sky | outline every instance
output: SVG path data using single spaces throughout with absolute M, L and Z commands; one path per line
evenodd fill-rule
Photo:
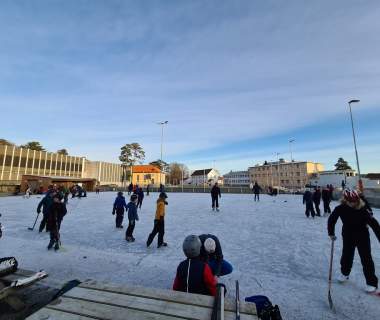
M 173 1 L 83 1 L 79 0 L 51 1 L 12 1 L 2 0 L 0 6 L 0 136 L 17 144 L 37 140 L 51 152 L 65 147 L 70 154 L 90 159 L 117 162 L 121 145 L 138 141 L 146 152 L 146 163 L 160 158 L 161 129 L 157 122 L 168 121 L 164 129 L 163 160 L 184 163 L 192 170 L 215 166 L 222 174 L 232 170 L 244 170 L 257 163 L 279 158 L 290 159 L 289 140 L 294 139 L 292 146 L 293 159 L 322 162 L 326 169 L 332 169 L 338 157 L 343 157 L 356 168 L 350 119 L 347 101 L 360 98 L 360 103 L 352 104 L 361 172 L 380 172 L 380 18 L 380 2 L 343 0 L 329 1 Z

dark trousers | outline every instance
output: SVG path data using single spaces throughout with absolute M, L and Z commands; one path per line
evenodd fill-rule
M 315 212 L 314 210 L 313 203 L 311 202 L 307 202 L 306 205 L 305 215 L 308 217 L 309 217 L 311 213 L 312 218 L 313 217 L 315 216 Z
M 152 242 L 157 233 L 158 233 L 158 246 L 160 246 L 163 244 L 164 232 L 164 220 L 163 218 L 159 220 L 154 220 L 154 226 L 152 232 L 149 234 L 147 242 L 147 246 L 149 246 Z
M 320 207 L 320 202 L 314 201 L 315 211 L 316 209 L 316 215 L 319 216 L 320 216 L 320 210 L 319 205 Z
M 121 227 L 123 220 L 124 214 L 124 210 L 123 208 L 120 208 L 116 209 L 116 228 Z
M 218 196 L 212 196 L 212 208 L 219 208 L 218 200 Z
M 44 229 L 46 225 L 46 231 L 49 231 L 46 224 L 47 224 L 47 218 L 48 214 L 43 213 L 43 217 L 41 223 L 40 222 L 39 232 L 42 232 Z
M 255 192 L 254 197 L 254 201 L 259 201 L 259 194 L 256 194 Z
M 127 227 L 126 233 L 126 237 L 133 237 L 133 233 L 135 226 L 135 220 L 129 220 L 128 229 Z
M 330 205 L 330 201 L 323 201 L 324 211 L 324 213 L 331 213 Z
M 137 206 L 138 207 L 141 209 L 142 204 L 143 200 L 144 199 L 138 199 Z
M 350 273 L 353 263 L 355 248 L 357 248 L 361 261 L 363 269 L 364 277 L 365 275 L 367 285 L 377 287 L 378 283 L 378 280 L 375 274 L 375 269 L 371 254 L 371 248 L 369 235 L 364 235 L 357 239 L 352 239 L 347 237 L 343 237 L 343 248 L 341 260 L 341 270 L 342 274 L 348 276 Z

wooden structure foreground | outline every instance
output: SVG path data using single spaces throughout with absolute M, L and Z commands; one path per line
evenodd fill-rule
M 118 286 L 106 284 L 94 281 L 82 282 L 78 287 L 73 288 L 57 299 L 26 319 L 33 320 L 86 320 L 90 319 L 107 320 L 124 320 L 128 319 L 141 320 L 170 320 L 177 319 L 210 320 L 214 301 L 213 297 L 195 294 L 191 294 L 169 290 L 148 288 L 133 286 Z M 254 304 L 241 302 L 240 306 L 241 320 L 257 320 L 256 309 Z M 235 301 L 231 299 L 225 299 L 225 320 L 235 320 Z

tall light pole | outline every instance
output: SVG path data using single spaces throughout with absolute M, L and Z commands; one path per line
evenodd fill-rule
M 351 105 L 351 103 L 358 103 L 361 101 L 357 99 L 353 99 L 348 102 L 349 107 L 350 115 L 352 130 L 354 145 L 356 159 L 358 174 L 358 182 L 359 190 L 362 191 L 363 191 L 363 185 L 362 183 L 360 170 L 359 161 L 357 149 L 355 132 L 353 120 Z
M 276 152 L 275 154 L 277 157 L 277 169 L 278 183 L 278 187 L 282 186 L 281 185 L 280 180 L 280 166 L 279 157 L 280 153 Z
M 290 139 L 289 141 L 290 157 L 291 161 L 290 168 L 291 169 L 290 172 L 291 175 L 290 180 L 292 191 L 293 189 L 293 172 L 294 174 L 293 167 L 293 162 L 292 147 L 292 143 L 296 140 L 294 139 Z
M 165 125 L 169 122 L 167 121 L 162 121 L 164 122 L 160 122 L 157 124 L 161 125 L 161 143 L 160 156 L 161 166 L 161 170 L 159 178 L 160 186 L 161 184 L 161 179 L 163 168 L 163 162 L 162 158 L 163 152 L 163 141 L 164 125 Z

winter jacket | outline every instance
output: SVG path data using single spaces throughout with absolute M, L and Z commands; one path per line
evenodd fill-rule
M 304 195 L 303 196 L 303 204 L 306 204 L 304 203 L 308 204 L 312 203 L 313 195 L 310 191 L 305 191 Z
M 167 203 L 164 199 L 160 198 L 157 201 L 157 205 L 156 209 L 155 220 L 160 220 L 161 218 L 163 219 L 165 215 L 165 205 L 167 205 Z
M 37 209 L 37 213 L 39 213 L 41 212 L 41 208 L 43 205 L 43 214 L 45 215 L 49 213 L 49 209 L 50 207 L 53 203 L 53 199 L 50 195 L 50 193 L 48 193 L 40 202 L 38 205 Z
M 57 229 L 58 228 L 57 224 L 61 222 L 64 216 L 66 215 L 67 211 L 65 204 L 60 202 L 59 203 L 55 202 L 53 202 L 51 206 L 50 205 L 49 210 L 47 218 L 47 230 L 53 231 Z
M 253 190 L 254 194 L 259 194 L 262 189 L 261 188 L 256 182 L 254 186 L 253 185 Z
M 127 207 L 127 203 L 126 205 L 125 197 L 123 196 L 117 196 L 114 203 L 113 208 L 114 212 L 115 211 L 118 209 L 128 208 Z
M 192 293 L 214 296 L 216 295 L 216 281 L 209 266 L 204 262 L 199 259 L 186 259 L 180 263 L 177 269 L 176 277 L 173 284 L 173 290 Z
M 140 189 L 137 191 L 137 195 L 139 200 L 143 200 L 144 196 L 144 193 L 142 189 Z
M 358 204 L 354 205 L 345 201 L 341 201 L 343 202 L 335 208 L 330 216 L 328 220 L 328 234 L 331 236 L 335 235 L 335 225 L 338 219 L 341 218 L 343 224 L 342 231 L 342 237 L 348 237 L 354 239 L 360 238 L 364 236 L 369 237 L 368 225 L 372 228 L 375 234 L 380 242 L 380 226 L 378 222 L 371 214 L 366 208 L 365 204 L 362 200 Z
M 326 202 L 330 202 L 331 200 L 331 194 L 329 189 L 323 189 L 322 192 L 321 196 L 323 201 Z
M 211 193 L 212 197 L 219 197 L 217 196 L 221 197 L 221 192 L 219 187 L 215 185 L 214 185 L 211 190 Z
M 320 189 L 319 191 L 318 189 L 314 191 L 313 196 L 313 202 L 318 203 L 320 203 L 321 199 L 321 194 Z
M 137 207 L 135 203 L 135 202 L 132 202 L 132 201 L 127 204 L 126 209 L 128 212 L 128 219 L 131 220 L 139 220 L 139 218 L 137 212 Z
M 209 234 L 201 234 L 203 235 L 199 235 L 199 239 L 200 239 L 202 244 L 201 248 L 200 257 L 201 260 L 206 262 L 206 263 L 210 260 L 214 260 L 217 262 L 217 266 L 215 274 L 216 276 L 220 276 L 221 272 L 222 265 L 223 259 L 223 254 L 221 246 L 219 240 L 215 235 Z M 204 247 L 204 243 L 207 238 L 212 238 L 215 242 L 216 245 L 214 253 L 208 253 L 206 252 Z

